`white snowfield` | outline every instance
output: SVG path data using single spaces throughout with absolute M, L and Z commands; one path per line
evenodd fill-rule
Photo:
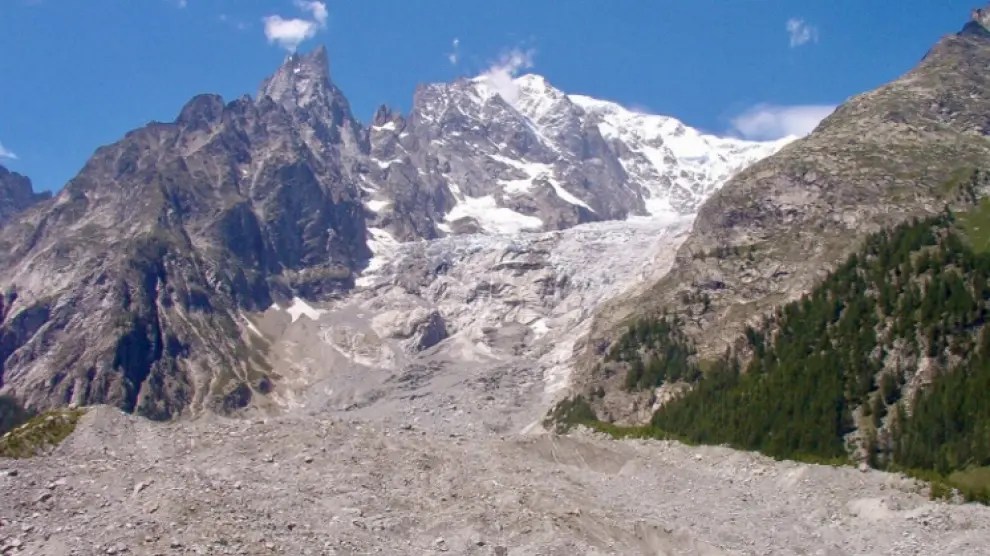
M 524 215 L 510 209 L 498 206 L 493 196 L 488 195 L 481 197 L 462 196 L 459 201 L 446 216 L 446 222 L 454 222 L 462 218 L 472 218 L 477 222 L 487 231 L 498 234 L 515 234 L 526 231 L 539 231 L 543 226 L 543 221 L 536 217 Z
M 292 322 L 296 322 L 300 317 L 304 316 L 311 320 L 318 320 L 325 311 L 314 308 L 298 297 L 294 297 L 291 304 L 286 310 L 290 317 Z
M 654 215 L 664 213 L 671 193 L 671 185 L 692 193 L 691 207 L 695 208 L 736 173 L 753 163 L 772 154 L 797 137 L 787 137 L 776 141 L 758 142 L 705 134 L 670 116 L 648 114 L 628 109 L 617 103 L 582 95 L 566 94 L 555 88 L 542 76 L 527 74 L 513 80 L 518 92 L 512 105 L 546 136 L 553 136 L 561 122 L 559 115 L 565 103 L 574 105 L 584 112 L 583 117 L 596 125 L 604 138 L 622 145 L 620 160 L 633 183 L 644 187 L 648 191 L 647 209 Z

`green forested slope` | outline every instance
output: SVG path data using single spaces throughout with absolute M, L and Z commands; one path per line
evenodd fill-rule
M 672 436 L 693 442 L 723 444 L 760 451 L 776 457 L 832 461 L 846 460 L 852 453 L 874 466 L 934 471 L 941 475 L 990 465 L 990 331 L 984 325 L 990 312 L 990 253 L 974 247 L 990 229 L 990 205 L 984 204 L 960 217 L 947 210 L 940 216 L 906 224 L 869 237 L 864 246 L 806 296 L 777 310 L 760 326 L 746 330 L 748 363 L 740 369 L 740 357 L 731 352 L 716 361 L 697 362 L 693 345 L 681 330 L 681 319 L 670 315 L 633 325 L 608 354 L 611 361 L 625 362 L 627 389 L 649 388 L 677 380 L 696 383 L 690 391 L 659 408 L 646 431 L 656 436 Z M 969 495 L 980 498 L 984 492 L 970 489 Z

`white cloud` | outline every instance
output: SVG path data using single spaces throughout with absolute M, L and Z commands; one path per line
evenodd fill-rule
M 5 148 L 1 142 L 0 145 L 0 159 L 5 158 L 15 160 L 19 157 L 13 152 Z
M 295 6 L 303 11 L 308 12 L 312 19 L 293 18 L 287 19 L 279 15 L 270 15 L 263 18 L 265 35 L 269 43 L 275 43 L 291 52 L 295 51 L 301 43 L 315 36 L 321 29 L 325 29 L 329 14 L 324 2 L 296 0 Z
M 296 0 L 294 3 L 297 8 L 310 13 L 312 18 L 321 28 L 325 28 L 328 20 L 328 10 L 325 3 L 320 1 L 314 1 Z
M 459 61 L 460 57 L 459 49 L 460 43 L 459 38 L 454 38 L 452 42 L 452 50 L 447 55 L 448 60 L 451 65 L 457 65 Z
M 263 17 L 265 35 L 270 43 L 275 43 L 293 53 L 302 42 L 315 36 L 320 27 L 314 22 L 297 18 L 285 19 L 277 15 Z
M 801 46 L 811 42 L 818 42 L 819 35 L 817 27 L 811 25 L 802 19 L 798 18 L 792 18 L 787 21 L 785 26 L 789 36 L 790 47 L 793 48 Z
M 516 48 L 504 54 L 483 73 L 478 77 L 487 81 L 490 86 L 505 100 L 512 105 L 518 97 L 518 87 L 513 80 L 521 70 L 531 68 L 533 64 L 534 50 L 523 50 Z
M 837 108 L 833 105 L 804 105 L 782 106 L 767 104 L 759 104 L 748 109 L 731 120 L 733 131 L 746 139 L 759 140 L 771 140 L 791 136 L 804 136 L 814 130 L 818 123 L 833 112 Z

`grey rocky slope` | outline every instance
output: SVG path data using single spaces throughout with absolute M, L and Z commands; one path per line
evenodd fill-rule
M 658 314 L 666 308 L 687 316 L 687 332 L 697 341 L 701 358 L 719 356 L 728 346 L 743 347 L 741 336 L 745 323 L 756 324 L 765 312 L 808 291 L 827 271 L 858 247 L 859 240 L 870 233 L 913 217 L 934 214 L 955 203 L 959 192 L 955 180 L 974 168 L 985 168 L 990 157 L 988 117 L 990 113 L 990 32 L 974 19 L 962 32 L 943 38 L 914 69 L 892 83 L 848 100 L 809 135 L 741 172 L 702 205 L 689 238 L 682 244 L 672 271 L 647 292 L 617 300 L 600 311 L 584 349 L 577 389 L 605 386 L 610 393 L 602 403 L 603 414 L 618 420 L 642 420 L 645 406 L 621 392 L 621 377 L 604 380 L 592 372 L 604 349 L 630 319 Z M 711 301 L 710 306 L 684 301 L 701 299 L 706 294 Z
M 617 441 L 590 435 L 518 437 L 473 434 L 453 436 L 404 421 L 328 419 L 325 415 L 232 420 L 212 418 L 174 423 L 156 423 L 98 407 L 85 416 L 75 433 L 50 456 L 24 461 L 0 460 L 0 547 L 5 553 L 47 556 L 113 554 L 381 554 L 556 555 L 885 554 L 983 555 L 990 536 L 990 508 L 929 501 L 923 485 L 890 473 L 782 462 L 743 452 L 654 441 Z
M 0 228 L 17 214 L 42 201 L 49 199 L 52 196 L 50 192 L 37 193 L 33 191 L 31 181 L 27 178 L 0 165 Z

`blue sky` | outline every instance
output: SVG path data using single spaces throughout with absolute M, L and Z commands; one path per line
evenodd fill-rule
M 960 30 L 979 0 L 827 0 L 802 2 L 777 0 L 566 0 L 500 0 L 494 3 L 457 0 L 327 0 L 324 11 L 316 2 L 295 0 L 0 0 L 0 163 L 30 176 L 40 189 L 58 189 L 79 170 L 95 149 L 152 120 L 171 121 L 191 95 L 214 91 L 229 100 L 255 91 L 261 80 L 279 65 L 294 42 L 304 51 L 324 43 L 330 51 L 332 77 L 350 99 L 356 116 L 366 122 L 382 102 L 407 112 L 416 84 L 480 74 L 510 52 L 526 53 L 532 68 L 564 91 L 613 100 L 633 108 L 672 115 L 707 131 L 764 138 L 808 127 L 829 107 L 892 79 L 911 68 L 940 36 Z

